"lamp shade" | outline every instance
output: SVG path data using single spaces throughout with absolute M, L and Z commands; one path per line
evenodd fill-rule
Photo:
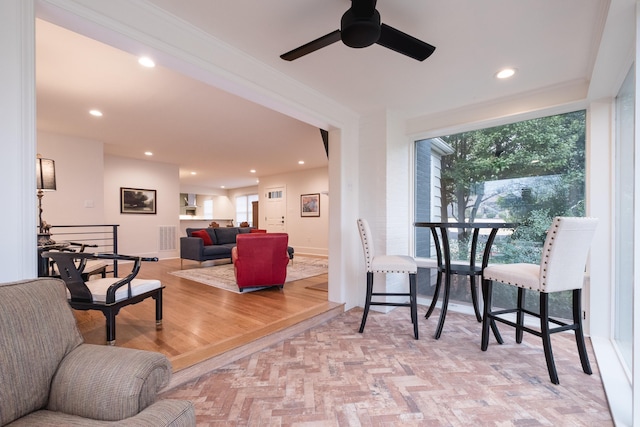
M 54 160 L 42 158 L 37 158 L 36 169 L 36 182 L 38 190 L 49 191 L 55 191 L 56 189 L 55 164 Z

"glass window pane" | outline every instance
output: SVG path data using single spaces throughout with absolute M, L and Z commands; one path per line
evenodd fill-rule
M 633 240 L 634 230 L 634 181 L 635 177 L 634 160 L 634 133 L 635 99 L 634 68 L 632 68 L 625 80 L 616 99 L 616 167 L 615 209 L 616 213 L 615 224 L 615 297 L 614 340 L 630 371 L 632 364 L 633 284 L 634 268 L 633 264 L 634 254 Z
M 416 142 L 415 221 L 438 221 L 463 222 L 484 221 L 515 222 L 521 224 L 514 233 L 500 233 L 493 245 L 491 262 L 518 262 L 539 263 L 541 250 L 548 229 L 554 216 L 584 216 L 585 187 L 585 110 L 423 140 Z M 463 302 L 470 302 L 470 286 L 468 277 L 454 275 L 451 290 L 451 298 Z M 552 315 L 571 318 L 571 296 L 560 293 L 551 297 L 561 303 L 552 303 Z M 415 238 L 417 258 L 432 255 L 428 242 L 430 238 L 428 229 L 417 229 Z M 452 256 L 465 259 L 470 239 L 464 233 L 451 243 Z M 495 290 L 494 299 L 496 306 L 501 306 L 501 301 L 514 300 L 513 289 Z M 435 277 L 424 275 L 418 289 L 429 294 L 429 288 L 435 285 Z M 537 304 L 537 298 L 528 298 L 533 306 Z
M 206 199 L 208 200 L 204 200 L 203 210 L 204 218 L 208 219 L 212 219 L 213 217 L 213 200 L 211 199 Z
M 252 202 L 259 200 L 259 194 L 249 194 L 251 195 L 239 196 L 236 197 L 236 222 L 238 225 L 244 222 L 248 222 L 250 226 L 253 226 L 253 207 Z

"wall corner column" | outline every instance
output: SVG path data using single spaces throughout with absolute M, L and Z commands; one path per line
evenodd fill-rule
M 36 136 L 35 65 L 35 7 L 34 0 L 1 0 L 0 5 L 0 54 L 2 61 L 0 69 L 0 138 L 2 142 L 2 156 L 0 156 L 0 180 L 3 184 L 0 188 L 0 195 L 4 208 L 0 210 L 0 233 L 3 237 L 4 244 L 0 246 L 0 282 L 12 281 L 36 277 L 37 268 L 36 231 L 37 221 L 35 179 Z

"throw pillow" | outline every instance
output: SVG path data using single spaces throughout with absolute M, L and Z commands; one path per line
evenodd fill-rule
M 205 246 L 206 245 L 212 245 L 213 243 L 210 236 L 209 235 L 206 230 L 199 230 L 192 232 L 192 237 L 198 237 L 202 239 Z

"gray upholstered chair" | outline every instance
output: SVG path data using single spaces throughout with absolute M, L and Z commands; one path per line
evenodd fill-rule
M 592 373 L 585 345 L 582 323 L 581 292 L 583 286 L 585 267 L 589 250 L 598 220 L 594 218 L 568 217 L 556 217 L 547 233 L 542 253 L 540 265 L 523 263 L 490 265 L 483 270 L 483 281 L 485 301 L 482 332 L 481 349 L 486 352 L 488 346 L 490 323 L 495 321 L 515 327 L 516 343 L 521 343 L 525 332 L 541 337 L 548 371 L 551 381 L 555 384 L 559 384 L 558 376 L 553 356 L 550 334 L 570 330 L 574 332 L 583 371 L 588 374 Z M 560 319 L 549 317 L 549 294 L 562 291 L 572 291 L 572 323 L 568 324 Z M 497 310 L 492 309 L 492 285 L 494 281 L 517 287 L 517 307 Z M 538 313 L 525 309 L 525 289 L 538 292 L 540 300 Z M 536 330 L 523 325 L 526 314 L 540 319 L 540 331 Z M 501 345 L 502 339 L 496 327 L 494 334 Z M 515 322 L 506 316 L 516 314 Z
M 0 284 L 0 381 L 0 425 L 21 426 L 47 425 L 84 426 L 114 425 L 123 426 L 195 426 L 195 411 L 191 402 L 175 400 L 157 400 L 157 393 L 169 383 L 172 371 L 171 365 L 166 357 L 160 353 L 117 347 L 85 344 L 67 300 L 65 284 L 62 280 L 54 278 L 41 278 L 30 280 Z
M 410 307 L 415 339 L 419 339 L 417 312 L 417 286 L 416 282 L 417 272 L 417 265 L 414 259 L 410 256 L 398 255 L 379 255 L 375 253 L 372 234 L 368 222 L 364 219 L 358 219 L 357 223 L 363 247 L 367 276 L 367 283 L 366 298 L 362 321 L 359 331 L 361 334 L 364 330 L 369 310 L 371 305 L 382 306 L 406 306 Z M 409 275 L 409 292 L 402 293 L 392 292 L 373 292 L 373 281 L 375 273 L 400 273 Z M 386 297 L 410 297 L 408 302 L 387 301 Z M 385 297 L 384 301 L 372 301 L 372 297 Z

